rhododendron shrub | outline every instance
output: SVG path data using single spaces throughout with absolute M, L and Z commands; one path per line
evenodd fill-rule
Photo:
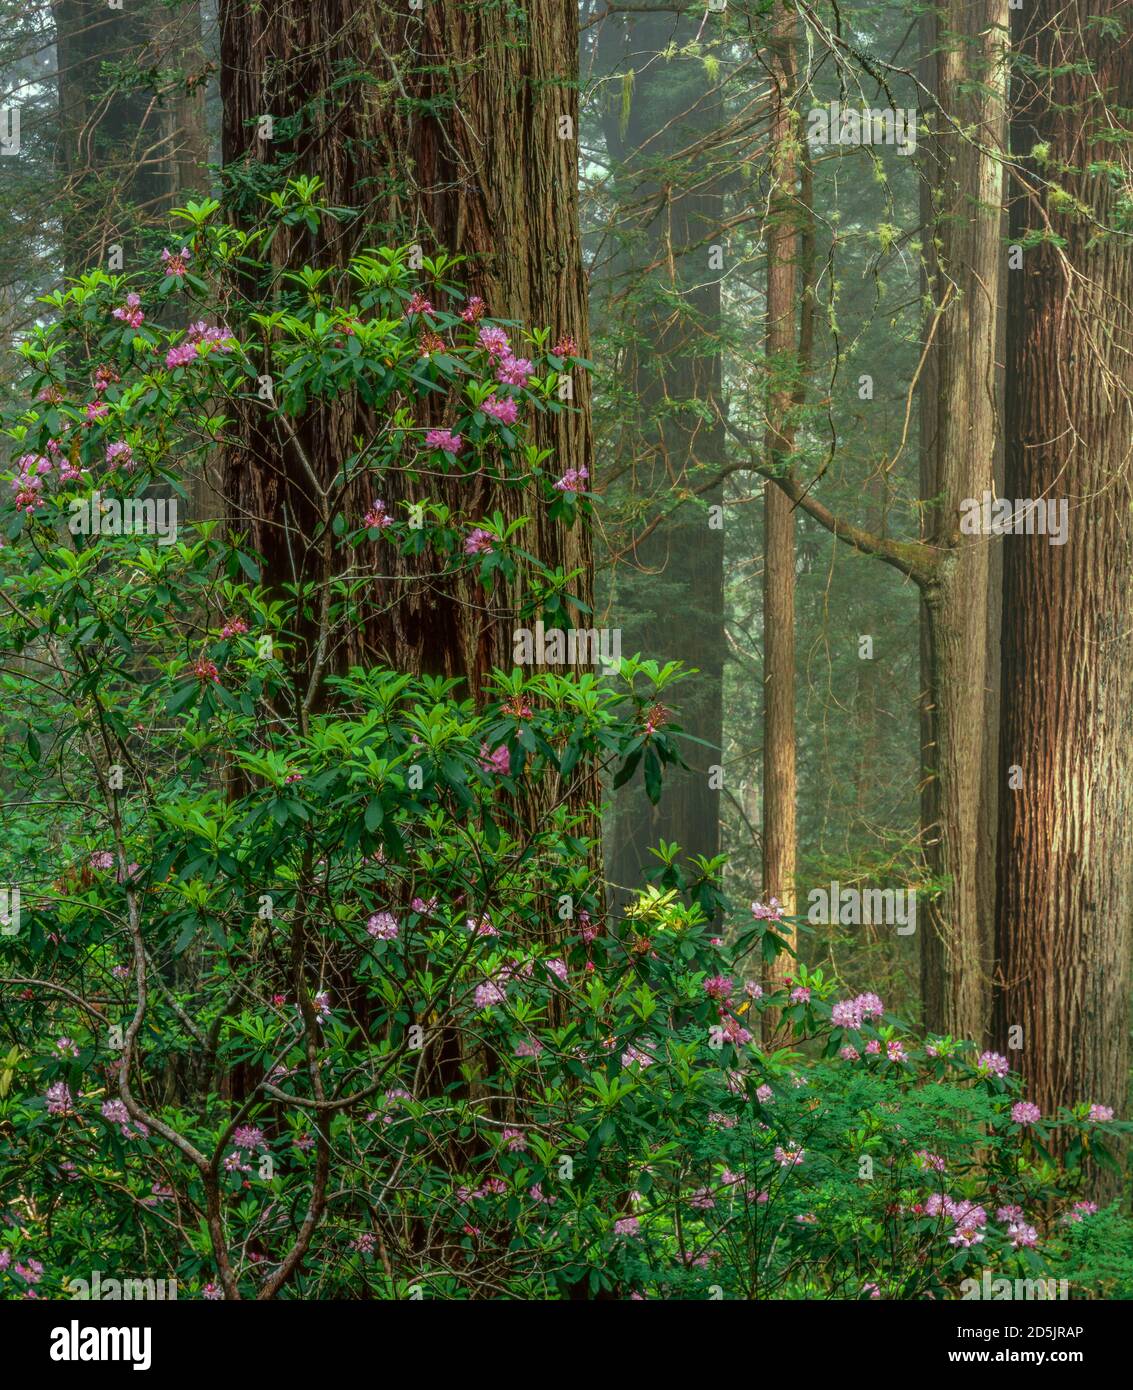
M 224 435 L 235 399 L 258 395 L 262 344 L 241 339 L 236 319 L 272 336 L 276 386 L 263 408 L 285 429 L 312 402 L 357 390 L 376 411 L 374 438 L 358 442 L 323 518 L 345 581 L 323 608 L 327 651 L 360 614 L 375 546 L 430 547 L 445 568 L 473 567 L 485 593 L 523 571 L 530 579 L 516 616 L 561 613 L 570 582 L 521 549 L 526 523 L 426 507 L 422 518 L 396 515 L 382 498 L 383 475 L 408 457 L 457 477 L 487 468 L 566 526 L 586 524 L 586 477 L 534 452 L 525 433 L 534 411 L 557 408 L 554 383 L 575 345 L 494 322 L 482 301 L 462 298 L 439 260 L 414 279 L 404 250 L 360 256 L 333 288 L 305 270 L 272 306 L 239 305 L 236 270 L 265 256 L 273 222 L 252 237 L 224 226 L 209 202 L 190 207 L 148 280 L 93 274 L 45 302 L 45 321 L 23 343 L 28 393 L 4 422 L 11 453 L 0 521 L 6 813 L 0 880 L 21 890 L 0 926 L 0 1297 L 60 1297 L 94 1270 L 177 1280 L 182 1298 L 951 1297 L 968 1276 L 1074 1277 L 1081 1293 L 1131 1290 L 1121 1218 L 1092 1208 L 1080 1183 L 1120 1125 L 1099 1096 L 1060 1116 L 1037 1115 L 1007 1061 L 950 1039 L 918 1040 L 877 998 L 800 967 L 782 989 L 763 991 L 762 969 L 783 947 L 778 904 L 737 911 L 722 894 L 720 861 L 687 863 L 668 845 L 626 909 L 611 915 L 581 789 L 642 774 L 651 796 L 678 755 L 680 727 L 667 703 L 680 670 L 631 658 L 612 676 L 496 671 L 482 692 L 449 680 L 298 657 L 299 602 L 264 588 L 258 559 L 222 524 L 185 515 L 172 545 L 144 529 L 71 531 L 72 504 L 164 491 L 188 505 L 188 480 Z M 417 424 L 416 408 L 441 389 L 453 408 L 445 426 Z M 760 1047 L 763 1010 L 779 1016 L 780 1045 Z M 280 217 L 310 208 L 310 186 L 276 205 Z

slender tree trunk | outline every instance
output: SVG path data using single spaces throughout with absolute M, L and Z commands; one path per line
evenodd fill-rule
M 795 696 L 795 504 L 777 484 L 768 480 L 764 488 L 765 522 L 763 600 L 764 661 L 762 870 L 764 899 L 776 896 L 789 914 L 795 913 L 797 837 L 797 742 Z M 798 355 L 800 229 L 796 189 L 799 161 L 797 135 L 790 116 L 795 84 L 795 10 L 780 2 L 773 13 L 769 56 L 773 83 L 771 126 L 772 191 L 767 232 L 767 355 L 770 372 L 777 378 L 769 395 L 766 452 L 769 467 L 777 473 L 787 471 L 795 433 L 790 419 Z M 778 963 L 770 976 L 774 985 L 783 971 Z M 765 1028 L 773 1032 L 776 1022 L 767 1014 Z M 793 947 L 795 933 L 786 933 Z
M 987 616 L 992 602 L 992 538 L 959 532 L 961 503 L 995 489 L 997 440 L 1000 434 L 996 356 L 1001 265 L 1002 153 L 1005 139 L 1005 73 L 1002 50 L 1008 14 L 1006 0 L 949 0 L 924 19 L 924 80 L 939 104 L 927 143 L 926 251 L 928 288 L 936 313 L 920 391 L 925 542 L 936 552 L 931 577 L 922 588 L 922 743 L 923 749 L 922 822 L 928 868 L 944 887 L 931 901 L 922 932 L 922 991 L 926 1024 L 931 1030 L 981 1040 L 987 1028 L 990 1002 L 989 840 L 996 786 L 986 773 L 995 738 L 996 656 Z
M 997 938 L 1000 976 L 995 1001 L 996 1042 L 1026 1075 L 1029 1096 L 1046 1114 L 1083 1099 L 1122 1108 L 1127 1095 L 1133 863 L 1133 650 L 1130 644 L 1133 526 L 1130 443 L 1133 433 L 1133 247 L 1127 231 L 1107 233 L 1124 216 L 1119 201 L 1133 176 L 1129 145 L 1111 138 L 1133 105 L 1133 45 L 1128 6 L 1113 0 L 1036 0 L 1016 16 L 1015 46 L 1038 74 L 1019 85 L 1013 147 L 1023 171 L 1012 202 L 1012 242 L 1047 226 L 1064 246 L 1046 241 L 1025 251 L 1022 269 L 1010 272 L 1007 368 L 1007 493 L 1010 498 L 1049 499 L 1068 506 L 1068 536 L 1060 546 L 1037 534 L 1006 536 L 1004 573 L 1002 773 Z M 1048 176 L 1062 192 L 1028 197 L 1022 183 L 1038 184 Z M 1087 171 L 1094 160 L 1115 161 L 1122 176 Z M 1066 214 L 1070 199 L 1091 210 L 1089 217 Z M 1036 146 L 1046 147 L 1041 164 L 1030 158 Z

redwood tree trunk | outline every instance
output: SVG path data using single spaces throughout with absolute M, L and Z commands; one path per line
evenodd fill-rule
M 794 914 L 797 843 L 797 741 L 795 699 L 795 504 L 775 482 L 764 483 L 765 521 L 763 603 L 763 642 L 764 648 L 762 876 L 764 897 L 776 896 L 789 914 Z M 796 19 L 794 8 L 780 2 L 774 13 L 770 45 L 772 82 L 771 151 L 773 187 L 767 236 L 767 355 L 770 371 L 780 378 L 769 395 L 766 451 L 769 465 L 779 474 L 788 471 L 794 431 L 789 417 L 794 395 L 793 366 L 798 354 L 799 295 L 797 290 L 801 242 L 796 190 L 798 163 L 797 134 L 790 119 L 795 82 L 794 46 Z M 765 1016 L 765 1037 L 775 1029 L 774 1018 Z M 783 933 L 793 945 L 795 933 L 787 928 Z
M 339 265 L 377 238 L 467 257 L 456 274 L 495 317 L 572 336 L 585 356 L 587 320 L 577 215 L 577 15 L 572 0 L 528 0 L 523 8 L 432 0 L 421 11 L 395 11 L 372 0 L 278 0 L 269 6 L 223 0 L 220 7 L 225 164 L 288 161 L 289 173 L 321 176 L 328 204 L 360 209 L 360 217 L 312 236 L 303 230 L 277 239 L 272 251 L 281 264 Z M 511 669 L 517 588 L 497 596 L 490 610 L 472 577 L 442 581 L 431 556 L 410 560 L 374 546 L 373 603 L 340 661 L 387 662 L 402 670 L 465 677 L 475 695 L 492 666 Z M 314 522 L 295 469 L 251 409 L 224 461 L 224 490 L 235 518 L 265 558 L 268 586 L 310 576 L 319 563 L 307 544 Z M 370 423 L 356 402 L 345 401 L 313 413 L 297 427 L 302 446 L 322 479 L 328 478 Z M 553 451 L 555 468 L 592 468 L 588 386 L 583 372 L 573 374 L 574 411 L 538 417 L 535 442 Z M 547 565 L 578 573 L 570 592 L 591 603 L 590 545 L 581 525 L 567 531 L 539 511 L 522 542 Z M 531 510 L 516 492 L 464 482 L 434 485 L 431 496 L 465 514 L 501 511 L 507 519 Z M 395 516 L 414 496 L 404 478 L 390 476 L 382 498 Z M 257 119 L 274 116 L 273 140 L 257 139 Z M 252 223 L 259 211 L 250 199 L 236 210 Z
M 1090 218 L 1067 216 L 1045 191 L 1038 207 L 1017 186 L 1012 208 L 1012 242 L 1045 223 L 1066 242 L 1063 251 L 1048 242 L 1025 251 L 1024 269 L 1010 272 L 1007 368 L 1007 496 L 1053 499 L 1068 502 L 1068 539 L 1059 546 L 1038 535 L 1006 537 L 1004 573 L 1002 775 L 997 936 L 1000 975 L 995 1003 L 996 1043 L 1026 1075 L 1029 1096 L 1046 1114 L 1083 1099 L 1122 1108 L 1127 1093 L 1131 919 L 1133 907 L 1133 649 L 1130 645 L 1133 519 L 1129 474 L 1133 387 L 1133 245 L 1126 230 L 1108 235 L 1098 229 L 1120 225 L 1119 199 L 1133 176 L 1129 145 L 1103 137 L 1133 104 L 1133 40 L 1122 0 L 1036 0 L 1017 16 L 1015 47 L 1042 71 L 1061 71 L 1047 88 L 1038 77 L 1021 86 L 1012 143 L 1029 180 L 1048 176 L 1093 212 Z M 1123 178 L 1085 172 L 1092 160 L 1116 161 Z M 1049 145 L 1049 161 L 1037 166 L 1029 157 L 1036 144 Z M 1095 23 L 1125 13 L 1121 34 Z M 1008 1051 L 1014 1025 L 1022 1026 L 1022 1051 Z M 1011 768 L 1017 768 L 1018 790 L 1007 789 Z
M 989 1023 L 992 932 L 989 881 L 996 784 L 986 773 L 994 748 L 998 672 L 997 645 L 987 619 L 993 596 L 992 538 L 959 532 L 961 502 L 995 490 L 997 442 L 1001 429 L 997 359 L 1002 252 L 1000 241 L 1005 134 L 1005 71 L 1002 54 L 1008 0 L 948 0 L 922 22 L 926 55 L 922 78 L 940 106 L 924 144 L 927 287 L 938 312 L 920 386 L 922 496 L 927 500 L 924 539 L 935 555 L 930 578 L 922 587 L 922 823 L 927 866 L 943 890 L 931 899 L 921 930 L 922 994 L 927 1028 L 982 1041 Z

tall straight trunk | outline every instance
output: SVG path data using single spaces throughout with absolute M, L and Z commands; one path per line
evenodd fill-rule
M 610 306 L 609 336 L 623 345 L 616 377 L 633 385 L 632 411 L 619 424 L 612 465 L 628 477 L 627 490 L 643 510 L 613 576 L 613 613 L 623 632 L 623 649 L 663 662 L 674 658 L 700 673 L 673 691 L 682 729 L 698 740 L 682 749 L 689 770 L 671 770 L 657 805 L 651 804 L 636 781 L 617 792 L 607 859 L 612 883 L 632 888 L 657 861 L 649 852 L 661 839 L 679 844 L 686 856 L 719 854 L 721 791 L 710 769 L 720 763 L 723 725 L 724 539 L 721 484 L 705 487 L 703 475 L 716 471 L 724 453 L 720 417 L 721 361 L 719 350 L 722 266 L 713 262 L 713 247 L 721 256 L 723 197 L 713 166 L 720 158 L 711 145 L 725 118 L 717 78 L 708 73 L 701 54 L 656 59 L 693 41 L 701 21 L 660 13 L 602 25 L 596 55 L 607 87 L 618 92 L 603 109 L 603 136 L 612 168 L 613 238 L 622 242 L 618 255 L 602 270 L 595 299 Z M 672 506 L 672 497 L 694 492 L 699 499 Z
M 1037 201 L 1016 184 L 1012 206 L 1012 242 L 1048 226 L 1064 245 L 1045 241 L 1025 252 L 1022 270 L 1010 272 L 1007 366 L 1007 496 L 1055 500 L 1069 504 L 1066 544 L 1052 545 L 1040 534 L 1005 538 L 1001 766 L 1005 789 L 1011 768 L 1019 787 L 1003 792 L 1000 826 L 996 1040 L 1026 1075 L 1029 1096 L 1047 1114 L 1081 1099 L 1122 1107 L 1127 1093 L 1133 869 L 1133 651 L 1130 644 L 1133 525 L 1130 455 L 1133 409 L 1133 245 L 1122 225 L 1121 199 L 1133 176 L 1130 146 L 1111 138 L 1133 108 L 1133 44 L 1128 7 L 1119 0 L 1036 0 L 1016 16 L 1015 47 L 1037 75 L 1019 83 L 1013 148 L 1029 183 L 1048 177 L 1091 216 L 1067 215 L 1068 199 L 1043 192 Z M 1088 169 L 1103 160 L 1115 163 L 1121 175 Z M 1022 1028 L 1021 1051 L 1009 1051 L 1014 1026 Z M 1030 157 L 1036 146 L 1045 147 L 1039 163 Z
M 764 897 L 776 896 L 789 914 L 794 914 L 797 841 L 797 759 L 795 643 L 795 504 L 775 482 L 767 481 L 764 496 L 763 646 L 764 650 L 762 872 Z M 780 2 L 773 13 L 769 55 L 772 80 L 770 145 L 772 188 L 767 232 L 766 352 L 770 371 L 776 379 L 769 394 L 766 445 L 767 464 L 775 473 L 786 472 L 795 438 L 791 418 L 798 353 L 800 227 L 796 188 L 799 162 L 797 135 L 790 116 L 795 87 L 795 9 Z M 795 932 L 787 931 L 787 937 L 793 947 Z
M 930 577 L 922 587 L 922 823 L 927 866 L 944 887 L 930 902 L 921 937 L 922 993 L 926 1025 L 932 1030 L 982 1040 L 989 1022 L 992 925 L 988 913 L 996 783 L 986 773 L 994 749 L 998 651 L 988 614 L 993 605 L 991 538 L 959 532 L 961 503 L 996 489 L 996 454 L 1001 422 L 997 362 L 1002 251 L 1000 240 L 1005 130 L 1005 72 L 1001 55 L 1008 15 L 1006 0 L 947 0 L 921 21 L 925 51 L 922 79 L 938 102 L 933 131 L 923 145 L 927 155 L 927 195 L 922 203 L 926 232 L 927 287 L 937 311 L 921 383 L 921 491 L 926 500 L 923 540 L 935 553 Z
M 163 216 L 182 193 L 205 188 L 207 168 L 203 85 L 182 80 L 202 77 L 200 6 L 194 0 L 169 9 L 157 0 L 139 0 L 111 10 L 103 0 L 54 0 L 51 7 L 56 31 L 60 132 L 56 161 L 63 176 L 63 262 L 66 275 L 75 276 L 98 265 L 106 269 L 110 245 L 122 245 L 124 270 L 140 269 L 137 248 L 130 243 L 132 231 Z M 104 73 L 104 64 L 162 73 L 162 78 L 133 87 Z
M 485 298 L 491 316 L 572 336 L 585 356 L 587 319 L 577 214 L 577 15 L 569 0 L 529 0 L 523 10 L 445 0 L 397 13 L 374 0 L 278 0 L 270 6 L 221 0 L 223 159 L 227 166 L 288 161 L 288 173 L 320 176 L 327 204 L 360 209 L 360 217 L 313 235 L 302 229 L 277 238 L 272 253 L 279 264 L 337 266 L 379 237 L 468 258 L 458 273 L 470 292 Z M 475 695 L 493 666 L 510 670 L 519 583 L 497 596 L 489 610 L 473 577 L 443 580 L 430 556 L 401 557 L 386 546 L 374 549 L 375 599 L 339 661 L 386 662 L 406 671 L 464 677 Z M 321 558 L 309 543 L 315 521 L 293 458 L 279 458 L 278 443 L 252 407 L 241 424 L 242 443 L 225 452 L 224 493 L 253 547 L 264 556 L 269 587 L 317 575 Z M 305 417 L 296 427 L 301 446 L 322 480 L 329 478 L 372 424 L 363 406 L 345 399 Z M 534 442 L 552 450 L 555 468 L 592 468 L 588 383 L 583 372 L 573 376 L 574 410 L 537 417 Z M 568 531 L 537 510 L 523 543 L 546 564 L 578 575 L 570 591 L 588 605 L 592 598 L 589 541 L 581 525 Z M 440 482 L 429 489 L 459 514 L 501 512 L 507 520 L 531 511 L 529 498 L 485 482 Z M 408 480 L 390 475 L 382 497 L 393 515 L 418 498 Z M 235 214 L 253 223 L 259 211 L 253 198 L 235 204 Z M 267 114 L 277 123 L 272 141 L 258 138 L 257 121 Z

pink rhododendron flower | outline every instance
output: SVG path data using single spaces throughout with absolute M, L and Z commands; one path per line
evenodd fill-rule
M 622 1053 L 621 1062 L 623 1069 L 628 1067 L 635 1063 L 644 1069 L 652 1064 L 653 1059 L 635 1047 L 630 1046 Z
M 506 998 L 505 990 L 500 984 L 494 981 L 487 981 L 477 986 L 474 992 L 474 1004 L 479 1009 L 487 1008 L 504 1002 Z
M 51 1085 L 46 1092 L 46 1105 L 47 1113 L 54 1115 L 69 1115 L 74 1113 L 74 1098 L 66 1083 L 60 1081 Z
M 517 386 L 525 386 L 529 379 L 534 380 L 532 363 L 529 359 L 517 358 L 508 353 L 500 358 L 496 374 L 496 378 L 499 383 Z
M 490 752 L 486 743 L 481 743 L 479 765 L 483 771 L 500 775 L 508 775 L 510 771 L 510 754 L 506 745 L 501 745 Z
M 1079 1201 L 1074 1203 L 1072 1209 L 1062 1217 L 1063 1223 L 1073 1223 L 1081 1221 L 1084 1217 L 1098 1213 L 1097 1204 L 1091 1201 Z
M 367 923 L 367 931 L 370 936 L 382 940 L 393 940 L 397 938 L 399 929 L 398 921 L 392 913 L 386 912 L 380 912 L 369 916 Z
M 946 1162 L 941 1156 L 924 1150 L 916 1151 L 915 1157 L 920 1161 L 921 1165 L 934 1171 L 942 1172 L 946 1171 Z
M 181 252 L 171 253 L 166 247 L 161 254 L 161 259 L 166 275 L 178 278 L 183 278 L 187 272 L 188 264 L 191 258 L 188 248 L 182 248 Z
M 363 519 L 363 526 L 368 529 L 384 529 L 392 524 L 393 518 L 387 513 L 386 505 L 382 499 L 375 499 L 370 509 Z
M 518 417 L 518 405 L 515 399 L 511 397 L 491 397 L 483 402 L 481 408 L 486 415 L 503 425 L 514 425 Z
M 140 307 L 140 298 L 138 294 L 132 292 L 127 295 L 125 306 L 113 309 L 112 315 L 132 328 L 139 328 L 144 320 L 144 314 Z
M 469 555 L 485 554 L 492 551 L 495 538 L 488 532 L 481 528 L 474 528 L 465 541 L 464 552 Z
M 584 467 L 568 469 L 564 475 L 553 484 L 554 489 L 564 492 L 569 492 L 577 494 L 585 491 L 588 478 L 588 470 Z
M 481 327 L 477 340 L 478 345 L 487 351 L 490 359 L 494 361 L 510 354 L 510 344 L 506 332 L 501 328 L 493 326 Z
M 180 367 L 186 366 L 195 361 L 199 355 L 195 344 L 188 342 L 184 342 L 169 348 L 166 354 L 165 365 L 168 370 L 173 370 Z
M 429 430 L 426 435 L 425 442 L 428 448 L 446 451 L 454 455 L 459 453 L 463 445 L 462 437 L 448 430 L 439 428 Z
M 116 441 L 107 446 L 105 460 L 108 467 L 115 468 L 120 467 L 125 471 L 130 472 L 134 471 L 137 465 L 134 459 L 131 446 L 123 441 Z
M 977 1060 L 976 1069 L 982 1075 L 994 1075 L 1000 1077 L 1006 1076 L 1010 1070 L 1010 1066 L 1006 1058 L 999 1054 L 985 1050 Z

